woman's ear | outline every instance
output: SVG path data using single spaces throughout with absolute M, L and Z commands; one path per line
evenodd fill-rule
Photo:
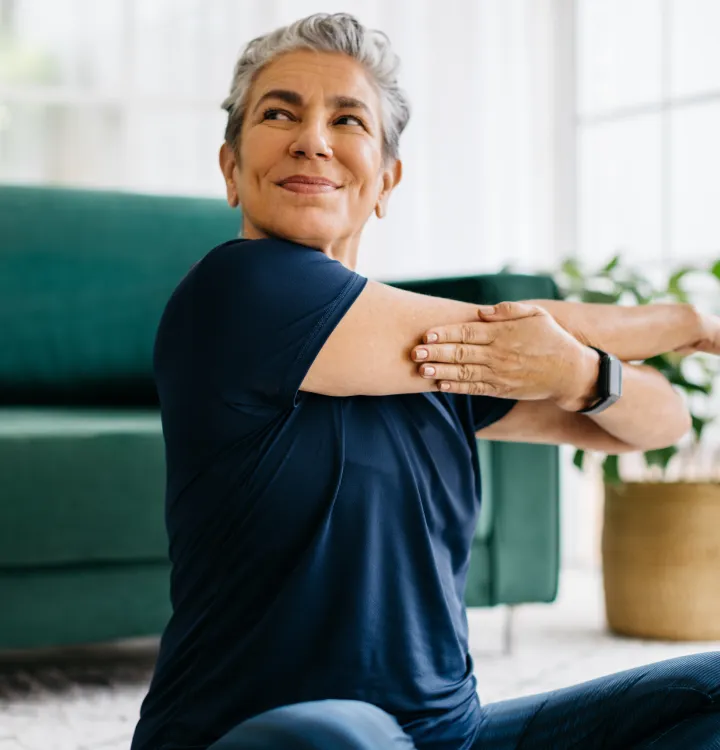
M 224 141 L 219 151 L 219 163 L 226 185 L 226 194 L 228 205 L 233 208 L 239 206 L 239 198 L 237 189 L 234 179 L 234 172 L 237 165 L 236 158 L 233 149 Z
M 381 220 L 387 214 L 387 210 L 390 194 L 400 181 L 402 177 L 402 163 L 399 159 L 395 159 L 382 171 L 382 186 L 375 209 L 376 216 Z

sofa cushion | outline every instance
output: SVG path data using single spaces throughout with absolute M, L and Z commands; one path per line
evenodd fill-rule
M 28 571 L 7 571 L 0 569 L 0 588 L 3 610 L 0 619 L 0 649 L 25 649 L 87 643 L 142 636 L 154 636 L 161 633 L 171 614 L 169 591 L 170 565 L 166 562 L 101 566 L 40 568 Z
M 159 412 L 152 410 L 93 410 L 0 408 L 0 565 L 0 569 L 45 566 L 167 560 L 167 545 L 164 524 L 165 458 Z
M 2 240 L 2 272 L 0 276 L 0 328 L 3 332 L 3 355 L 0 359 L 0 404 L 120 403 L 156 404 L 152 374 L 152 348 L 159 318 L 170 294 L 192 265 L 218 244 L 238 236 L 240 214 L 218 199 L 140 195 L 111 192 L 40 187 L 0 186 L 0 236 Z

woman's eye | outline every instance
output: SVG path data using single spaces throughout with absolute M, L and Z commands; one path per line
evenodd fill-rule
M 342 124 L 348 124 L 364 126 L 363 122 L 358 118 L 354 116 L 350 115 L 344 115 L 337 119 L 336 122 Z M 349 123 L 340 123 L 344 120 L 352 120 L 355 122 Z
M 263 114 L 263 120 L 276 120 L 291 119 L 291 115 L 289 113 L 282 110 L 272 109 L 267 109 Z

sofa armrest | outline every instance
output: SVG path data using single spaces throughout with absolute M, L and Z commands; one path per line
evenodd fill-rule
M 478 440 L 485 498 L 490 500 L 484 530 L 480 524 L 478 529 L 486 535 L 490 570 L 488 600 L 476 603 L 490 605 L 553 601 L 557 594 L 559 568 L 560 502 L 559 449 L 554 446 L 519 443 L 503 443 Z M 473 606 L 472 590 L 467 593 L 467 605 Z

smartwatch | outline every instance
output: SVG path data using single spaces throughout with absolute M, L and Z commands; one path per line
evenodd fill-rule
M 581 410 L 577 413 L 592 415 L 600 413 L 615 403 L 622 394 L 622 362 L 614 356 L 595 347 L 591 346 L 600 356 L 600 364 L 597 385 L 598 401 L 589 407 Z

